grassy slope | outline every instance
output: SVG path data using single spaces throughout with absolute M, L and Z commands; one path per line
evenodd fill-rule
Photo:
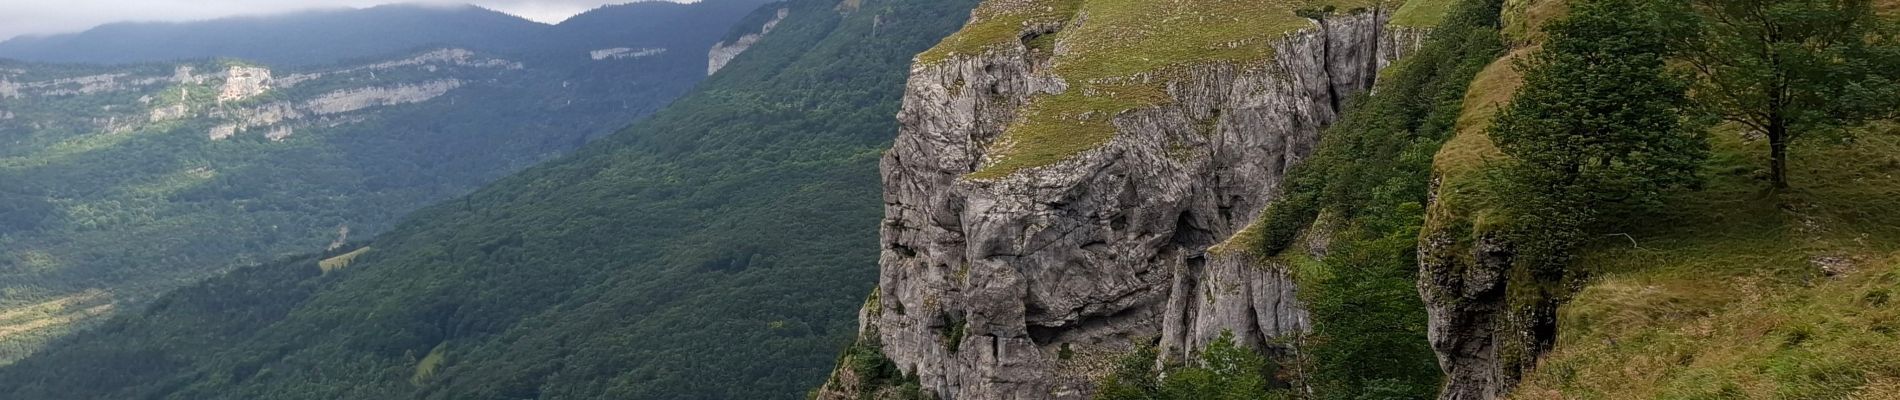
M 1586 250 L 1581 266 L 1591 270 L 1595 278 L 1560 311 L 1559 342 L 1514 396 L 1525 399 L 1742 398 L 1900 398 L 1900 312 L 1886 300 L 1900 288 L 1900 182 L 1893 174 L 1900 169 L 1900 143 L 1894 127 L 1885 125 L 1852 144 L 1815 143 L 1796 150 L 1797 189 L 1779 196 L 1763 195 L 1764 142 L 1742 140 L 1740 133 L 1727 128 L 1713 134 L 1715 156 L 1707 167 L 1708 188 L 1676 197 L 1667 211 L 1643 223 L 1643 229 L 1608 237 Z M 1498 105 L 1508 101 L 1520 78 L 1510 64 L 1533 49 L 1540 37 L 1532 27 L 1563 14 L 1562 1 L 1512 2 L 1506 9 L 1506 30 L 1521 48 L 1490 66 L 1473 82 L 1458 133 L 1437 156 L 1436 165 L 1448 185 L 1456 185 L 1488 157 L 1499 156 L 1483 133 Z M 1454 189 L 1439 211 L 1481 215 L 1483 210 L 1458 209 Z M 1887 11 L 1900 2 L 1885 1 Z
M 1851 145 L 1810 143 L 1795 152 L 1796 189 L 1778 196 L 1763 195 L 1760 169 L 1765 163 L 1763 142 L 1744 142 L 1734 131 L 1716 134 L 1716 159 L 1708 165 L 1709 188 L 1683 197 L 1641 229 L 1607 241 L 1590 251 L 1583 262 L 1598 277 L 1561 311 L 1559 344 L 1521 391 L 1519 398 L 1836 398 L 1854 394 L 1870 399 L 1900 397 L 1900 310 L 1888 299 L 1900 290 L 1900 181 L 1894 174 L 1900 171 L 1900 131 L 1890 126 Z
M 1116 134 L 1111 119 L 1130 110 L 1161 105 L 1171 101 L 1166 91 L 1167 81 L 1186 68 L 1223 63 L 1257 65 L 1273 57 L 1271 45 L 1285 34 L 1314 25 L 1311 21 L 1296 14 L 1301 10 L 1333 7 L 1342 11 L 1369 8 L 1375 3 L 1364 0 L 1287 0 L 1283 1 L 1195 0 L 1161 2 L 1137 0 L 1030 0 L 986 2 L 965 29 L 919 57 L 920 63 L 929 64 L 1009 45 L 1019 39 L 1023 25 L 1065 25 L 1064 29 L 1032 45 L 1042 52 L 1054 52 L 1049 47 L 1065 49 L 1051 57 L 1051 73 L 1064 79 L 1070 86 L 1065 93 L 1036 96 L 1018 121 L 1014 121 L 994 150 L 999 154 L 990 165 L 970 175 L 976 179 L 995 179 L 1026 169 L 1050 165 L 1107 142 Z M 1430 20 L 1433 7 L 1423 7 L 1415 19 Z M 1087 23 L 1076 25 L 1068 22 L 1086 15 Z

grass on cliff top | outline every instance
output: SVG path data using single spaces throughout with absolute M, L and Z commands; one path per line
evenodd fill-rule
M 956 57 L 967 57 L 979 54 L 997 46 L 1006 45 L 1020 39 L 1023 30 L 1029 25 L 1064 24 L 1072 18 L 1083 0 L 993 0 L 982 3 L 973 11 L 971 20 L 958 31 L 942 40 L 939 44 L 917 56 L 919 64 L 934 64 Z
M 969 175 L 974 179 L 996 179 L 1026 169 L 1049 165 L 1104 144 L 1116 134 L 1111 119 L 1130 110 L 1159 106 L 1172 100 L 1165 88 L 1187 68 L 1212 65 L 1259 66 L 1273 57 L 1272 44 L 1288 33 L 1314 25 L 1298 12 L 1330 6 L 1341 12 L 1373 6 L 1367 0 L 1297 0 L 1291 1 L 1213 0 L 1152 1 L 1148 0 L 1056 0 L 990 2 L 977 12 L 977 21 L 919 58 L 921 63 L 939 61 L 954 55 L 978 53 L 993 46 L 1017 46 L 1025 21 L 1048 22 L 1063 21 L 1063 30 L 1054 34 L 1059 48 L 1065 49 L 1050 60 L 1052 73 L 1064 79 L 1070 87 L 1062 94 L 1036 96 L 993 149 L 994 162 Z M 1087 23 L 1071 24 L 1065 21 L 1085 15 Z
M 1544 38 L 1540 28 L 1546 23 L 1567 16 L 1569 9 L 1567 0 L 1505 0 L 1502 16 L 1503 31 L 1508 41 L 1521 45 L 1529 45 L 1542 42 Z
M 1796 147 L 1791 166 L 1795 189 L 1780 195 L 1764 195 L 1765 145 L 1760 141 L 1744 142 L 1733 129 L 1716 133 L 1716 155 L 1708 167 L 1709 188 L 1674 200 L 1670 209 L 1627 237 L 1608 237 L 1585 254 L 1581 264 L 1595 272 L 1597 278 L 1560 311 L 1559 343 L 1518 391 L 1517 399 L 1762 399 L 1900 399 L 1900 175 L 1900 128 L 1887 126 L 1851 145 L 1814 143 Z
M 1535 49 L 1519 49 L 1500 58 L 1484 68 L 1474 79 L 1465 95 L 1463 109 L 1456 122 L 1454 134 L 1434 157 L 1434 170 L 1448 180 L 1455 180 L 1481 167 L 1487 159 L 1504 156 L 1491 141 L 1486 132 L 1497 112 L 1509 102 L 1522 82 L 1522 76 L 1513 66 L 1517 60 L 1530 54 Z
M 1456 0 L 1409 0 L 1396 9 L 1388 22 L 1389 25 L 1405 27 L 1426 28 L 1437 26 L 1457 2 Z

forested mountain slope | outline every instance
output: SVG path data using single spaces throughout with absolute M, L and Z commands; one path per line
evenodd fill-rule
M 796 0 L 761 11 L 788 16 L 731 64 L 663 112 L 564 158 L 534 167 L 463 197 L 417 212 L 388 233 L 317 256 L 291 258 L 235 272 L 179 291 L 0 370 L 0 398 L 334 399 L 339 398 L 797 398 L 818 382 L 855 329 L 852 312 L 870 289 L 878 205 L 876 161 L 896 129 L 892 118 L 910 60 L 963 22 L 974 1 L 906 0 Z
M 532 53 L 505 54 L 454 48 L 430 49 L 338 66 L 282 68 L 233 59 L 129 66 L 98 66 L 0 61 L 0 205 L 0 345 L 0 362 L 9 362 L 77 326 L 234 267 L 325 249 L 334 242 L 365 239 L 385 230 L 409 211 L 461 194 L 513 172 L 576 149 L 662 107 L 704 77 L 707 50 L 761 1 L 712 1 L 693 5 L 615 6 L 582 16 L 587 25 L 553 27 L 564 44 Z M 669 49 L 635 57 L 591 57 L 602 48 Z

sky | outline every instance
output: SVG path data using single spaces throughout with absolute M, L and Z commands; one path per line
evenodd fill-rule
M 556 23 L 574 15 L 603 5 L 632 2 L 637 0 L 0 0 L 0 40 L 27 34 L 49 34 L 75 32 L 106 23 L 129 21 L 189 21 L 241 15 L 273 14 L 314 8 L 363 7 L 392 3 L 473 4 L 546 23 Z

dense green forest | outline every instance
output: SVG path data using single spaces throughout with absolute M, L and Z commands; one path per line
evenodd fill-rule
M 316 256 L 293 257 L 238 271 L 164 296 L 147 309 L 126 313 L 0 371 L 0 398 L 334 399 L 339 398 L 795 398 L 817 384 L 856 329 L 852 313 L 871 284 L 875 263 L 878 190 L 876 163 L 895 131 L 894 113 L 911 57 L 960 26 L 976 2 L 928 0 L 851 1 L 796 0 L 786 3 L 791 15 L 760 43 L 666 110 L 571 155 L 521 172 L 468 195 L 415 213 L 388 233 Z
M 574 150 L 661 108 L 705 77 L 705 51 L 762 1 L 736 0 L 690 5 L 620 6 L 597 9 L 534 39 L 566 42 L 519 54 L 426 50 L 332 67 L 276 68 L 266 91 L 222 99 L 228 72 L 259 64 L 231 59 L 125 66 L 102 66 L 0 62 L 0 202 L 0 324 L 0 364 L 24 356 L 45 341 L 117 311 L 127 311 L 168 290 L 241 266 L 322 250 L 336 240 L 361 240 L 386 230 L 410 211 L 468 192 L 511 173 Z M 587 51 L 611 44 L 682 49 L 641 58 L 592 60 Z

